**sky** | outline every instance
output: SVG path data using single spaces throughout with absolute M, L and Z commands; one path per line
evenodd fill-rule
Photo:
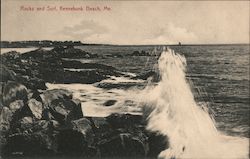
M 73 1 L 53 0 L 1 0 L 1 40 L 13 41 L 28 40 L 59 40 L 64 41 L 68 40 L 79 41 L 86 43 L 119 44 L 175 44 L 179 42 L 186 44 L 206 44 L 249 43 L 249 23 L 250 1 L 153 1 L 83 1 L 77 0 Z M 83 11 L 66 11 L 60 10 L 60 7 L 69 8 L 73 6 L 77 8 L 82 7 Z M 101 11 L 94 11 L 86 10 L 86 7 L 96 8 L 99 7 Z M 48 11 L 47 7 L 51 8 L 56 7 L 57 11 Z M 21 8 L 34 8 L 33 12 L 25 10 Z M 45 7 L 45 10 L 37 11 L 37 7 Z M 105 7 L 110 9 L 104 9 Z

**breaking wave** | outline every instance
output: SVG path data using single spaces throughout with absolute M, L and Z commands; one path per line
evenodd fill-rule
M 240 159 L 249 157 L 249 138 L 227 136 L 216 130 L 215 122 L 208 112 L 206 105 L 196 102 L 190 84 L 186 78 L 186 61 L 185 57 L 180 55 L 169 49 L 163 51 L 158 60 L 158 68 L 161 79 L 157 84 L 149 82 L 144 89 L 135 88 L 126 90 L 120 89 L 108 89 L 97 88 L 95 83 L 91 85 L 83 84 L 46 84 L 50 88 L 63 88 L 72 90 L 74 92 L 74 96 L 82 101 L 82 111 L 85 116 L 100 116 L 104 117 L 116 112 L 120 113 L 141 114 L 141 113 L 148 119 L 147 129 L 161 134 L 166 137 L 170 144 L 168 148 L 159 154 L 159 158 L 171 159 L 175 158 L 210 159 Z M 128 82 L 139 83 L 144 81 L 142 80 L 134 80 L 123 77 L 112 77 L 109 78 L 98 83 L 119 83 Z M 108 100 L 113 100 L 117 101 L 112 107 L 103 107 L 103 103 Z
M 170 143 L 170 147 L 159 154 L 159 158 L 164 158 L 168 159 L 177 158 L 207 158 L 211 159 L 226 158 L 224 159 L 233 158 L 248 158 L 249 138 L 244 138 L 227 136 L 217 131 L 214 120 L 210 116 L 205 106 L 198 105 L 194 99 L 190 86 L 185 77 L 186 61 L 185 57 L 175 53 L 172 50 L 168 49 L 162 52 L 158 62 L 158 68 L 161 76 L 161 80 L 158 85 L 153 87 L 149 86 L 144 90 L 140 97 L 146 102 L 147 107 L 151 112 L 148 117 L 148 122 L 147 129 L 157 132 L 165 136 Z

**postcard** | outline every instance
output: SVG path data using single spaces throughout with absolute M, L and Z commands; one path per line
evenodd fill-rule
M 1 14 L 0 113 L 0 158 L 90 158 L 141 159 L 157 158 L 166 159 L 249 159 L 249 121 L 250 113 L 249 74 L 250 68 L 249 58 L 250 52 L 249 31 L 250 1 L 96 1 L 74 0 L 1 0 Z

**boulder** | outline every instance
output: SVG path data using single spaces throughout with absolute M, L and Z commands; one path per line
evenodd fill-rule
M 0 118 L 0 152 L 2 152 L 3 148 L 7 143 L 7 139 L 6 137 L 10 128 L 10 122 L 12 119 L 12 113 L 9 109 L 8 107 L 3 107 L 2 109 L 1 107 Z
M 53 89 L 51 90 L 47 90 L 43 93 L 40 95 L 45 106 L 48 107 L 49 103 L 50 105 L 52 101 L 62 99 L 72 99 L 73 96 L 71 92 L 67 90 L 63 89 Z
M 49 106 L 48 105 L 50 113 L 52 114 L 55 119 L 61 123 L 65 123 L 66 121 L 70 121 L 74 119 L 80 119 L 78 118 L 82 117 L 81 107 L 74 102 L 74 101 L 67 99 L 55 99 L 57 100 L 53 100 Z
M 9 135 L 7 139 L 7 143 L 4 148 L 3 150 L 3 154 L 4 156 L 13 157 L 18 156 L 27 157 L 31 157 L 40 156 L 38 157 L 46 156 L 50 156 L 56 153 L 56 151 L 57 147 L 55 138 L 56 134 L 51 128 L 51 127 L 48 121 L 41 120 L 35 122 L 28 117 L 24 117 L 20 122 L 22 127 L 19 132 L 13 131 L 11 132 L 15 132 Z
M 68 129 L 64 130 L 61 130 L 57 136 L 58 146 L 58 153 L 62 154 L 60 155 L 72 156 L 70 157 L 77 156 L 81 156 L 87 152 L 88 148 L 88 143 L 85 139 L 84 135 L 80 132 L 76 130 Z
M 19 83 L 10 81 L 8 81 L 6 85 L 4 87 L 2 96 L 3 100 L 3 104 L 7 106 L 9 106 L 10 103 L 17 100 L 21 100 L 25 103 L 27 102 L 28 96 L 27 88 L 23 85 Z
M 1 79 L 0 77 L 0 82 L 15 81 L 16 80 L 15 75 L 15 73 L 7 68 L 5 65 L 1 64 L 0 65 L 0 75 Z
M 107 101 L 102 105 L 106 106 L 110 106 L 114 105 L 117 101 L 118 100 L 109 100 Z
M 40 119 L 42 118 L 42 114 L 44 109 L 43 104 L 35 99 L 30 99 L 30 101 L 29 99 L 27 103 L 28 105 L 28 106 L 30 109 L 32 113 L 35 117 L 35 118 Z
M 146 156 L 146 152 L 144 143 L 140 140 L 140 138 L 134 136 L 129 133 L 122 133 L 107 139 L 105 139 L 99 142 L 98 146 L 99 148 L 101 157 L 106 157 L 106 158 L 110 157 L 114 157 L 116 158 L 121 157 L 126 158 L 130 157 L 137 158 L 142 158 Z
M 0 122 L 0 129 L 1 133 L 3 131 L 7 131 L 9 129 L 10 125 L 10 121 L 12 120 L 12 116 L 13 114 L 9 108 L 7 107 L 3 107 L 2 109 L 1 107 Z
M 167 138 L 167 137 L 155 132 L 149 132 L 148 135 L 148 148 L 149 148 L 148 152 L 147 157 L 153 158 L 157 158 L 161 151 L 163 151 L 167 149 L 168 147 L 169 149 L 169 144 Z
M 148 72 L 144 72 L 140 74 L 135 77 L 131 78 L 134 79 L 139 79 L 146 80 L 151 77 L 153 82 L 158 82 L 160 79 L 160 77 L 158 73 L 154 71 L 146 71 Z
M 33 127 L 34 123 L 34 121 L 32 117 L 27 116 L 23 118 L 19 121 L 20 125 L 19 127 L 17 125 L 16 129 L 18 127 L 19 128 L 22 130 L 26 130 Z
M 23 100 L 16 100 L 14 101 L 9 104 L 9 108 L 13 113 L 18 110 L 22 108 L 24 105 L 24 104 Z
M 83 118 L 83 114 L 81 106 L 81 101 L 77 99 L 73 99 L 71 100 L 75 105 L 71 111 L 69 113 L 67 117 L 68 122 L 69 121 L 76 120 L 82 118 Z
M 112 127 L 117 128 L 122 128 L 135 127 L 139 125 L 142 125 L 143 123 L 143 117 L 140 115 L 125 114 L 121 114 L 115 113 L 113 114 L 112 114 L 107 117 L 107 121 Z
M 45 81 L 42 79 L 36 77 L 24 76 L 17 76 L 17 80 L 19 81 L 30 89 L 34 90 L 39 89 L 43 90 L 47 89 L 46 84 L 45 86 Z
M 88 144 L 89 145 L 91 145 L 92 144 L 94 140 L 93 138 L 94 136 L 92 128 L 91 123 L 88 119 L 84 118 L 80 118 L 82 119 L 75 120 L 71 122 L 72 126 L 73 126 L 73 130 L 75 130 L 82 133 L 84 137 Z
M 98 138 L 102 138 L 107 134 L 108 134 L 112 131 L 113 131 L 112 127 L 111 126 L 107 121 L 106 118 L 102 117 L 89 117 L 90 118 L 88 118 L 90 122 L 91 120 L 93 131 L 95 132 L 96 136 L 100 137 Z

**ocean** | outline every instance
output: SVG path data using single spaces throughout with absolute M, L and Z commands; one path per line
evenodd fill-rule
M 225 158 L 234 156 L 240 158 L 248 150 L 249 144 L 249 119 L 250 115 L 249 76 L 249 45 L 215 45 L 169 46 L 168 50 L 161 46 L 119 46 L 97 45 L 95 46 L 82 46 L 78 48 L 91 53 L 101 55 L 96 58 L 86 59 L 72 59 L 68 58 L 64 60 L 75 60 L 84 63 L 98 63 L 112 66 L 125 75 L 120 77 L 112 76 L 102 81 L 92 84 L 55 84 L 47 83 L 48 89 L 57 88 L 63 88 L 68 89 L 74 92 L 74 97 L 80 99 L 82 103 L 82 108 L 84 116 L 106 116 L 115 112 L 124 113 L 141 114 L 145 113 L 145 109 L 150 109 L 154 110 L 148 118 L 149 120 L 148 129 L 155 131 L 167 136 L 174 146 L 159 155 L 168 158 L 173 153 L 185 158 L 192 157 L 215 157 L 221 156 Z M 135 78 L 140 75 L 144 75 L 149 72 L 154 72 L 162 77 L 158 80 L 153 80 L 149 78 L 146 80 Z M 147 52 L 152 56 L 128 56 L 137 51 L 143 51 Z M 115 101 L 113 106 L 109 107 L 103 105 L 108 101 Z M 66 68 L 72 71 L 82 71 L 72 68 Z M 180 150 L 186 147 L 185 155 Z M 204 151 L 208 147 L 210 147 L 208 151 Z M 232 150 L 232 153 L 227 152 Z
M 216 127 L 221 131 L 229 135 L 250 137 L 249 136 L 250 98 L 249 93 L 249 45 L 197 45 L 193 46 L 170 46 L 170 48 L 181 55 L 185 56 L 187 63 L 186 77 L 192 86 L 193 93 L 197 102 L 201 102 L 206 103 L 210 113 L 214 118 L 216 122 Z M 156 48 L 160 49 L 160 46 L 85 46 L 80 49 L 93 53 L 105 55 L 117 55 L 117 57 L 111 56 L 113 57 L 102 59 L 94 59 L 92 62 L 100 63 L 112 66 L 123 72 L 138 74 L 152 70 L 156 70 L 157 60 L 155 56 L 130 56 L 125 58 L 118 55 L 130 54 L 136 51 L 143 51 L 154 52 Z M 156 50 L 156 54 L 159 54 L 160 52 Z M 85 58 L 81 60 L 84 62 Z

